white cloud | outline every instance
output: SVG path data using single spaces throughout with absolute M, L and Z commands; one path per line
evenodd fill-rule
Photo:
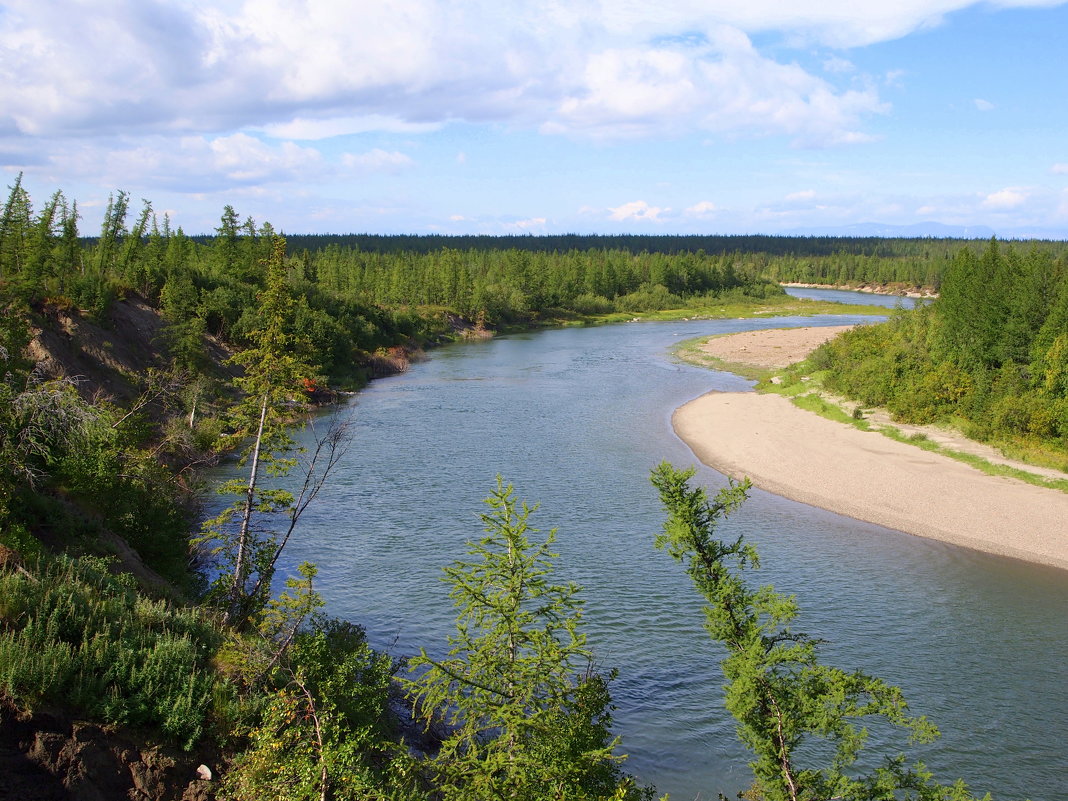
M 785 199 L 788 201 L 805 201 L 813 199 L 817 196 L 815 190 L 803 190 L 788 194 Z
M 611 212 L 608 218 L 615 221 L 657 221 L 659 217 L 670 209 L 650 205 L 646 202 L 640 200 L 626 203 L 617 207 L 611 207 L 607 210 Z
M 220 137 L 210 141 L 200 138 L 183 139 L 183 149 L 192 154 L 199 154 L 206 147 L 211 155 L 211 162 L 217 171 L 237 182 L 258 182 L 281 178 L 289 179 L 298 175 L 303 170 L 318 168 L 322 161 L 321 155 L 317 150 L 299 146 L 291 142 L 284 142 L 274 147 L 246 134 L 237 133 L 230 136 Z
M 363 116 L 335 117 L 320 119 L 295 118 L 287 122 L 270 124 L 263 126 L 263 131 L 274 138 L 296 140 L 319 140 L 335 137 L 377 131 L 396 133 L 424 133 L 440 129 L 440 123 L 410 123 L 381 113 Z
M 899 69 L 894 69 L 886 72 L 883 77 L 883 81 L 886 86 L 894 88 L 900 88 L 904 86 L 904 78 L 907 73 L 905 70 Z
M 1031 195 L 1027 189 L 1016 187 L 1009 187 L 987 195 L 981 203 L 984 208 L 996 211 L 1011 210 L 1025 204 Z
M 359 154 L 344 153 L 342 157 L 342 163 L 347 167 L 369 172 L 395 172 L 414 165 L 413 160 L 408 156 L 397 151 L 387 151 L 376 148 L 367 152 Z
M 546 224 L 548 218 L 542 217 L 536 217 L 532 218 L 520 220 L 508 223 L 504 223 L 503 227 L 506 229 L 512 229 L 522 231 L 529 231 L 533 229 L 542 229 Z
M 1057 163 L 1052 166 L 1050 170 L 1052 174 L 1062 174 L 1060 175 L 1068 174 L 1068 163 Z
M 775 31 L 833 45 L 853 46 L 894 37 L 936 23 L 941 16 L 978 0 L 902 0 L 888 4 L 830 0 L 783 3 L 776 0 L 675 0 L 654 4 L 622 0 L 461 0 L 402 0 L 373 4 L 336 0 L 230 0 L 195 4 L 169 0 L 99 0 L 91 5 L 71 4 L 62 15 L 40 0 L 7 0 L 0 22 L 0 134 L 57 135 L 183 132 L 208 136 L 234 128 L 257 129 L 284 140 L 315 140 L 369 131 L 420 133 L 453 121 L 505 121 L 548 130 L 607 137 L 612 130 L 631 135 L 700 129 L 785 134 L 809 145 L 863 140 L 857 129 L 864 116 L 886 110 L 874 87 L 839 87 L 798 67 L 757 53 L 748 34 Z M 850 64 L 837 55 L 826 61 L 827 76 L 843 74 Z
M 712 201 L 701 201 L 685 209 L 685 213 L 690 216 L 702 218 L 712 216 L 720 210 Z
M 237 133 L 227 136 L 210 138 L 201 136 L 168 137 L 152 136 L 136 140 L 120 139 L 96 140 L 55 148 L 46 163 L 30 171 L 46 174 L 61 173 L 69 180 L 84 180 L 111 187 L 167 189 L 189 192 L 210 192 L 253 185 L 318 180 L 334 172 L 318 150 L 290 142 L 268 143 L 244 133 Z
M 774 0 L 677 0 L 652 4 L 626 0 L 575 0 L 574 7 L 585 10 L 598 9 L 606 27 L 614 31 L 649 30 L 702 31 L 710 24 L 725 23 L 749 32 L 786 31 L 811 41 L 838 47 L 855 47 L 898 38 L 914 31 L 939 25 L 947 14 L 978 4 L 977 0 L 896 0 L 891 3 L 867 0 L 800 0 L 790 3 Z M 992 5 L 1031 6 L 1050 5 L 1049 0 L 995 0 Z
M 795 64 L 782 64 L 760 55 L 744 32 L 720 25 L 702 43 L 655 47 L 614 48 L 590 53 L 576 85 L 541 130 L 551 133 L 579 132 L 605 138 L 669 133 L 696 129 L 728 134 L 742 131 L 785 134 L 804 144 L 834 144 L 864 141 L 867 137 L 854 129 L 863 116 L 888 110 L 873 87 L 838 91 L 823 79 L 811 75 Z
M 976 109 L 982 112 L 990 111 L 996 108 L 994 104 L 984 99 L 977 98 L 973 100 Z

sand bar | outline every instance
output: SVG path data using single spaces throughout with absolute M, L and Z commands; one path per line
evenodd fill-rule
M 987 475 L 959 461 L 890 439 L 874 431 L 863 431 L 798 408 L 781 395 L 746 393 L 709 393 L 679 408 L 672 417 L 675 430 L 702 462 L 735 478 L 749 477 L 756 486 L 788 498 L 890 528 L 987 552 L 1068 569 L 1068 494 L 1005 477 Z M 800 357 L 808 351 L 799 344 Z
M 703 352 L 728 362 L 741 363 L 764 368 L 781 368 L 798 361 L 820 345 L 855 326 L 836 326 L 766 329 L 713 337 L 700 344 L 699 349 Z

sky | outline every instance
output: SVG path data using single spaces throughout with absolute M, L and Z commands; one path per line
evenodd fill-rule
M 110 194 L 122 189 L 189 233 L 212 233 L 225 206 L 289 233 L 543 234 L 550 233 L 724 234 L 834 232 L 866 222 L 900 227 L 932 222 L 1017 237 L 1068 238 L 1068 0 L 422 0 L 0 0 L 0 168 L 9 187 L 19 175 L 39 206 L 57 189 L 79 204 L 82 233 L 95 234 Z

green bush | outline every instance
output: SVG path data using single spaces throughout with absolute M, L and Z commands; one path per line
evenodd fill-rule
M 43 702 L 69 704 L 92 718 L 118 724 L 153 727 L 186 749 L 192 747 L 204 730 L 214 678 L 210 660 L 221 639 L 213 625 L 194 610 L 179 608 L 138 596 L 132 576 L 110 574 L 106 560 L 86 556 L 77 560 L 61 557 L 36 563 L 34 576 L 18 573 L 0 574 L 0 691 L 29 708 Z
M 632 312 L 645 312 L 676 308 L 681 308 L 684 304 L 682 298 L 673 294 L 662 284 L 654 284 L 644 283 L 637 290 L 617 298 L 615 304 L 618 310 Z
M 573 310 L 581 314 L 591 315 L 606 314 L 615 310 L 615 305 L 609 299 L 602 296 L 590 293 L 584 293 L 574 298 L 568 305 Z

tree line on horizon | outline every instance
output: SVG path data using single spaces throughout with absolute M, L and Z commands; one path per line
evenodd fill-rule
M 296 249 L 288 243 L 285 264 L 299 301 L 295 322 L 318 351 L 324 374 L 338 382 L 357 385 L 368 355 L 402 343 L 432 341 L 450 336 L 445 312 L 491 327 L 529 324 L 547 318 L 667 309 L 729 297 L 756 300 L 782 293 L 778 286 L 728 257 L 687 251 L 676 254 L 618 249 L 551 251 L 547 250 L 455 248 L 375 252 L 333 242 L 318 250 Z M 191 237 L 156 214 L 148 200 L 134 210 L 125 191 L 110 197 L 98 237 L 81 237 L 77 204 L 57 191 L 38 209 L 18 178 L 11 189 L 0 219 L 0 280 L 25 300 L 39 304 L 47 300 L 67 304 L 100 321 L 115 298 L 134 292 L 162 312 L 170 324 L 170 345 L 176 357 L 189 368 L 200 358 L 198 340 L 207 333 L 241 348 L 248 344 L 248 332 L 257 325 L 256 293 L 264 286 L 260 264 L 268 257 L 277 231 L 268 223 L 258 224 L 226 205 L 213 237 Z

